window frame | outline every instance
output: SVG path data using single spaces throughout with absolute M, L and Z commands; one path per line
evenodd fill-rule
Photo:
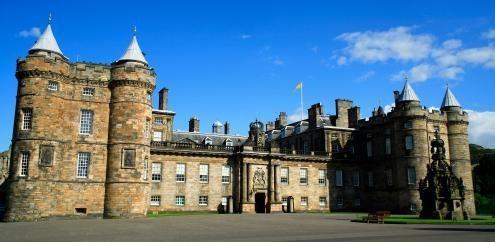
M 231 181 L 231 167 L 228 165 L 222 165 L 221 178 L 222 185 L 223 184 L 229 184 Z
M 373 171 L 368 171 L 367 176 L 368 174 L 368 187 L 374 187 L 374 175 Z
M 79 132 L 79 135 L 83 135 L 88 136 L 92 134 L 93 130 L 94 114 L 93 110 L 85 109 L 81 109 L 80 112 Z
M 338 187 L 343 187 L 343 170 L 341 169 L 336 169 L 335 172 L 336 173 L 335 180 L 335 185 Z
M 200 164 L 199 167 L 199 182 L 202 183 L 208 183 L 209 181 L 209 165 L 207 164 Z
M 306 207 L 309 206 L 309 198 L 306 196 L 302 196 L 300 202 L 300 206 Z
M 417 177 L 416 175 L 416 171 L 414 167 L 408 167 L 407 170 L 407 183 L 409 186 L 413 186 L 417 185 L 416 181 Z
M 161 131 L 153 131 L 153 134 L 152 141 L 160 142 L 163 141 L 163 132 Z M 159 134 L 158 136 L 156 135 Z M 159 140 L 158 138 L 159 136 Z
M 91 153 L 89 152 L 78 152 L 77 156 L 76 171 L 76 178 L 81 179 L 85 179 L 89 177 L 89 168 L 91 161 Z
M 93 97 L 95 94 L 95 88 L 93 87 L 84 87 L 82 91 L 82 95 L 86 97 Z
M 326 170 L 322 169 L 319 169 L 318 172 L 318 184 L 324 186 L 326 185 Z
M 22 151 L 20 152 L 19 161 L 19 169 L 18 176 L 21 177 L 27 177 L 29 174 L 30 153 L 31 152 L 26 151 Z
M 32 129 L 33 117 L 33 109 L 29 107 L 29 108 L 21 108 L 22 116 L 21 130 L 25 131 L 30 130 Z
M 405 135 L 404 140 L 404 147 L 407 152 L 408 150 L 408 152 L 413 150 L 414 148 L 414 139 L 413 135 L 407 134 L 409 135 Z
M 299 173 L 299 184 L 302 185 L 308 185 L 308 179 L 309 173 L 308 168 L 300 168 Z
M 208 206 L 208 196 L 206 195 L 200 195 L 198 199 L 198 205 L 201 206 Z
M 151 181 L 154 182 L 161 182 L 162 178 L 162 163 L 158 162 L 152 162 L 151 173 Z
M 280 183 L 283 184 L 289 184 L 289 167 L 281 167 L 280 170 Z M 284 175 L 284 171 L 283 173 L 284 169 L 286 172 L 285 177 Z
M 187 182 L 186 181 L 186 171 L 187 167 L 185 163 L 177 163 L 176 166 L 176 182 L 181 183 Z M 183 167 L 183 172 L 182 172 L 182 168 L 179 169 L 179 167 Z M 180 171 L 181 173 L 179 173 Z
M 320 196 L 319 199 L 319 206 L 322 207 L 326 207 L 328 203 L 327 201 L 327 197 L 325 196 Z
M 55 92 L 58 92 L 60 89 L 60 83 L 56 81 L 50 80 L 49 79 L 47 86 L 47 90 Z
M 185 201 L 186 203 L 185 199 L 186 200 L 184 195 L 176 195 L 175 198 L 175 205 L 178 206 L 185 206 Z
M 151 195 L 150 200 L 150 206 L 160 206 L 161 204 L 161 195 Z

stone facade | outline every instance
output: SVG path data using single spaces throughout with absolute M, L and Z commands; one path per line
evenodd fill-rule
M 426 175 L 426 166 L 430 161 L 429 144 L 436 130 L 445 142 L 447 160 L 452 166 L 454 174 L 463 179 L 466 193 L 465 207 L 469 214 L 475 214 L 473 189 L 467 137 L 467 114 L 458 107 L 442 107 L 442 111 L 429 111 L 421 107 L 420 101 L 396 101 L 396 107 L 386 114 L 381 107 L 367 120 L 360 119 L 360 109 L 349 100 L 336 99 L 336 115 L 327 115 L 321 103 L 314 104 L 308 110 L 308 119 L 288 124 L 286 115 L 283 111 L 274 122 L 268 122 L 266 127 L 259 121 L 251 122 L 248 136 L 229 135 L 230 125 L 225 123 L 224 132 L 200 133 L 198 117 L 191 118 L 188 132 L 173 132 L 175 112 L 168 110 L 168 89 L 159 90 L 159 109 L 153 109 L 151 97 L 155 87 L 155 73 L 139 52 L 131 52 L 139 48 L 135 36 L 125 56 L 111 65 L 80 62 L 72 63 L 60 53 L 40 49 L 31 50 L 26 58 L 18 60 L 16 74 L 18 81 L 17 97 L 9 176 L 5 184 L 7 193 L 5 221 L 28 221 L 60 216 L 140 217 L 149 212 L 164 211 L 225 211 L 225 200 L 233 201 L 233 212 L 241 213 L 286 211 L 285 200 L 293 197 L 296 211 L 336 211 L 341 210 L 362 211 L 384 209 L 402 213 L 415 213 L 421 209 L 418 190 L 418 180 Z M 213 127 L 224 126 L 218 120 Z

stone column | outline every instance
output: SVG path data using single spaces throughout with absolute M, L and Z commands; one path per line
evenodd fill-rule
M 276 201 L 275 196 L 275 166 L 272 164 L 269 165 L 270 171 L 270 179 L 269 177 L 270 182 L 269 186 L 270 196 L 270 202 L 272 202 Z
M 247 165 L 244 161 L 242 164 L 242 175 L 241 179 L 242 183 L 241 191 L 242 195 L 242 202 L 247 202 L 248 200 L 248 192 L 247 187 L 248 189 L 247 179 L 248 181 L 247 172 Z
M 279 179 L 280 173 L 280 165 L 275 165 L 274 174 L 275 192 L 275 201 L 278 202 L 281 200 L 279 196 L 280 196 L 279 192 L 280 178 Z
M 251 166 L 248 162 L 248 164 L 246 164 L 246 179 L 245 177 L 246 181 L 246 201 L 249 202 L 250 200 L 250 182 L 251 184 L 250 178 L 251 170 Z

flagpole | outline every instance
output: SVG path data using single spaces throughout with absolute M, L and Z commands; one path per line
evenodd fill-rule
M 300 95 L 301 103 L 301 122 L 303 119 L 303 110 L 304 112 L 303 105 L 303 85 L 301 81 Z

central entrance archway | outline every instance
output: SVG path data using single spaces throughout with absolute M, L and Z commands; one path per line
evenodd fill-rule
M 265 203 L 266 198 L 266 194 L 262 192 L 260 192 L 255 194 L 255 212 L 258 213 L 264 213 L 266 212 Z

